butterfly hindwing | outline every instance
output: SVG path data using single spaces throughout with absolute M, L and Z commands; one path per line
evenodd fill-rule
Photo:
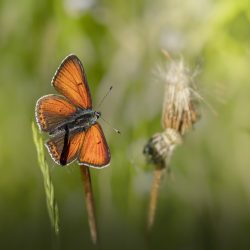
M 57 163 L 61 165 L 66 165 L 70 163 L 76 159 L 79 153 L 84 140 L 85 135 L 86 134 L 82 131 L 79 132 L 66 134 L 68 132 L 64 133 L 60 133 L 56 135 L 52 138 L 46 142 L 46 146 L 53 160 Z
M 70 55 L 65 58 L 61 64 L 52 80 L 52 84 L 57 91 L 66 97 L 75 105 L 84 109 L 92 108 L 92 102 L 90 92 L 88 85 L 86 76 L 81 62 L 76 55 Z
M 78 160 L 80 165 L 85 165 L 91 167 L 99 168 L 104 167 L 108 165 L 110 161 L 110 155 L 109 148 L 106 141 L 104 134 L 101 127 L 99 124 L 100 123 L 96 123 L 90 127 L 87 131 L 84 139 L 82 147 L 79 154 Z

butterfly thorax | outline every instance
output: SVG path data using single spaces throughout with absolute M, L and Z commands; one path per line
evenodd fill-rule
M 68 132 L 79 131 L 85 131 L 94 124 L 95 124 L 98 118 L 100 117 L 101 113 L 93 110 L 91 109 L 84 109 L 78 108 L 76 112 L 58 125 L 54 130 L 49 133 L 50 135 L 54 135 L 60 133 L 64 133 L 66 128 L 68 130 L 70 131 Z

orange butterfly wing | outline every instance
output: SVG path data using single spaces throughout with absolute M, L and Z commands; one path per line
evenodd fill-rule
M 57 91 L 66 97 L 75 105 L 84 109 L 92 108 L 92 102 L 90 92 L 87 81 L 84 69 L 81 62 L 76 55 L 70 55 L 65 58 L 61 64 L 52 80 L 52 84 Z
M 75 107 L 64 98 L 60 96 L 54 95 L 48 95 L 41 97 L 37 102 L 35 112 L 36 120 L 38 124 L 40 129 L 45 132 L 51 132 L 58 126 L 63 122 L 65 121 L 76 112 L 76 107 Z
M 96 123 L 90 127 L 87 131 L 84 139 L 82 147 L 79 154 L 78 160 L 80 165 L 85 165 L 91 167 L 99 168 L 107 166 L 109 163 L 111 158 L 108 146 L 103 132 L 101 126 L 98 124 L 100 123 Z
M 63 153 L 63 152 L 65 148 L 65 133 L 61 133 L 52 138 L 48 141 L 47 140 L 46 146 L 52 158 L 57 164 L 62 165 L 67 165 L 76 159 L 80 151 L 80 149 L 84 140 L 85 134 L 86 133 L 81 131 L 73 134 L 69 134 L 69 137 L 66 143 L 67 143 L 66 148 L 66 153 Z

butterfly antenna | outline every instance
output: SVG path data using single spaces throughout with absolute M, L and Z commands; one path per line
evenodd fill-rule
M 105 123 L 113 129 L 116 133 L 121 134 L 121 131 L 113 127 L 109 122 L 104 119 L 105 118 L 100 117 Z
M 105 99 L 111 91 L 113 87 L 114 86 L 110 86 L 109 90 L 107 92 L 103 97 L 99 103 L 98 104 L 96 109 L 98 109 L 101 105 Z

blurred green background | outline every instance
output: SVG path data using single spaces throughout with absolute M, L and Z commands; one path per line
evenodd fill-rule
M 34 1 L 28 0 L 14 1 L 0 0 L 0 151 L 0 249 L 92 249 L 83 195 L 83 191 L 78 165 L 63 168 L 55 165 L 47 153 L 60 214 L 60 237 L 58 243 L 54 238 L 46 208 L 42 177 L 37 162 L 36 151 L 32 140 L 31 123 L 34 119 L 34 109 L 36 101 L 40 96 L 56 92 L 50 85 L 51 78 L 62 60 L 70 53 L 75 53 L 83 61 L 95 104 L 101 99 L 112 84 L 113 90 L 101 107 L 103 117 L 122 131 L 121 135 L 115 134 L 106 124 L 102 124 L 111 149 L 112 161 L 108 168 L 92 171 L 101 244 L 102 249 L 250 249 L 250 73 L 249 69 L 250 47 L 250 6 L 248 0 L 194 0 L 186 1 L 162 0 L 148 1 L 74 0 Z M 164 179 L 161 189 L 155 224 L 150 239 L 146 239 L 145 230 L 148 199 L 152 177 L 153 167 L 146 164 L 142 152 L 143 147 L 150 136 L 162 129 L 160 123 L 164 84 L 158 81 L 154 69 L 167 63 L 160 51 L 161 47 L 168 50 L 174 58 L 183 57 L 193 70 L 199 72 L 196 82 L 202 96 L 217 111 L 215 116 L 205 105 L 201 104 L 201 118 L 192 132 L 188 134 L 183 145 L 176 150 L 171 164 L 172 174 Z

